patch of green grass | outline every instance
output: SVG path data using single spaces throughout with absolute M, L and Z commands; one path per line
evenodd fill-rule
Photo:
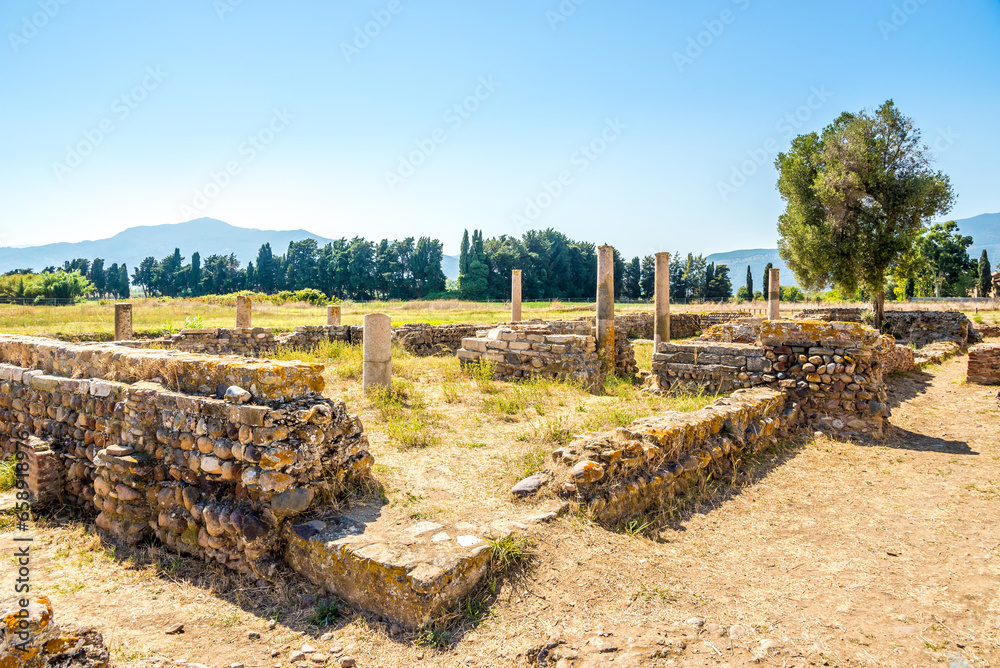
M 449 645 L 451 641 L 451 636 L 450 632 L 443 628 L 436 626 L 429 626 L 421 629 L 418 633 L 414 644 L 420 646 L 431 647 L 437 649 L 443 648 Z
M 0 462 L 0 492 L 4 492 L 14 488 L 16 484 L 17 480 L 15 465 L 15 461 L 12 456 Z
M 341 613 L 341 606 L 334 600 L 328 600 L 326 601 L 321 601 L 315 606 L 313 614 L 309 620 L 310 624 L 320 627 L 324 627 L 329 625 L 338 619 Z
M 383 429 L 388 437 L 399 446 L 404 448 L 425 447 L 437 443 L 437 438 L 432 429 L 433 423 L 432 416 L 428 413 L 422 394 L 415 390 L 411 382 L 400 379 L 393 379 L 391 388 L 374 387 L 368 395 L 368 399 L 384 421 Z
M 633 519 L 626 523 L 622 527 L 622 532 L 629 536 L 635 536 L 640 535 L 647 531 L 651 527 L 651 523 L 647 522 L 640 523 L 640 520 Z
M 545 446 L 538 446 L 528 451 L 514 456 L 504 455 L 502 460 L 504 464 L 504 478 L 509 479 L 520 480 L 541 471 L 544 467 L 549 455 L 549 448 Z
M 494 574 L 501 575 L 507 573 L 526 564 L 534 557 L 533 542 L 527 535 L 513 533 L 505 536 L 487 538 L 486 540 L 491 550 L 491 568 Z
M 538 431 L 539 439 L 547 443 L 553 443 L 561 445 L 565 445 L 572 440 L 574 432 L 562 417 L 544 421 L 541 425 Z
M 471 378 L 474 384 L 480 392 L 487 393 L 495 392 L 495 363 L 490 360 L 481 359 L 465 365 L 464 370 Z

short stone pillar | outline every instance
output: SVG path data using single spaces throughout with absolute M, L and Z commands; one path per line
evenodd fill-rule
M 522 314 L 521 301 L 521 280 L 522 270 L 516 269 L 512 270 L 511 281 L 511 323 L 517 323 L 521 321 Z
M 133 337 L 133 326 L 132 303 L 119 302 L 114 304 L 114 341 L 121 341 L 131 340 Z
M 597 348 L 601 363 L 602 374 L 614 373 L 616 365 L 616 354 L 614 320 L 614 248 L 607 245 L 598 246 L 596 323 L 597 329 Z
M 391 320 L 389 315 L 384 313 L 372 313 L 364 315 L 363 342 L 363 389 L 366 393 L 376 386 L 380 386 L 389 389 L 391 385 Z
M 779 268 L 770 268 L 769 273 L 769 320 L 780 320 L 780 295 L 779 272 Z
M 237 296 L 237 305 L 236 328 L 252 328 L 252 299 L 247 296 Z
M 654 323 L 654 354 L 660 342 L 670 342 L 670 308 L 669 253 L 660 252 L 655 254 Z
M 327 305 L 327 326 L 341 326 L 341 307 L 338 305 Z

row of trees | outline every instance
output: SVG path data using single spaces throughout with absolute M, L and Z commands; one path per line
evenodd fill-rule
M 385 239 L 377 243 L 357 237 L 350 240 L 343 238 L 320 247 L 314 238 L 291 242 L 284 255 L 275 255 L 268 243 L 260 247 L 255 264 L 252 260 L 243 269 L 235 255 L 211 255 L 203 260 L 196 251 L 186 265 L 179 249 L 160 260 L 153 257 L 146 257 L 134 271 L 132 281 L 151 295 L 176 296 L 200 296 L 210 294 L 223 294 L 245 290 L 272 294 L 283 291 L 319 290 L 329 298 L 361 300 L 378 299 L 416 299 L 442 293 L 446 290 L 446 279 L 442 269 L 443 249 L 440 241 L 426 237 L 390 241 Z
M 488 299 L 501 300 L 510 298 L 510 276 L 513 269 L 522 269 L 522 297 L 527 300 L 538 299 L 594 299 L 596 292 L 596 246 L 592 243 L 576 241 L 553 229 L 527 231 L 520 239 L 506 235 L 485 239 L 481 230 L 464 231 L 460 249 L 458 290 L 462 299 L 479 300 Z M 670 267 L 671 300 L 702 299 L 713 301 L 727 301 L 732 295 L 732 284 L 728 267 L 708 263 L 702 255 L 683 256 L 678 252 L 672 256 Z M 616 249 L 614 253 L 615 294 L 617 298 L 636 300 L 654 298 L 655 256 L 634 257 L 626 261 Z

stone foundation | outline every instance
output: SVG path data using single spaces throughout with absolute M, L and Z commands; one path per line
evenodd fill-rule
M 110 664 L 110 655 L 101 634 L 94 627 L 79 627 L 72 624 L 56 625 L 50 600 L 44 596 L 33 596 L 27 598 L 22 594 L 0 604 L 0 668 L 107 668 Z
M 154 535 L 170 548 L 262 577 L 270 576 L 282 548 L 279 529 L 287 520 L 346 492 L 356 479 L 366 479 L 372 461 L 359 419 L 347 413 L 344 402 L 325 399 L 311 389 L 322 389 L 321 366 L 297 363 L 263 364 L 250 360 L 108 346 L 64 346 L 31 337 L 1 337 L 0 357 L 30 366 L 0 365 L 0 443 L 27 451 L 29 489 L 41 500 L 57 497 L 65 503 L 94 506 L 97 526 L 119 539 L 132 544 Z M 246 381 L 255 404 L 237 404 L 193 392 Z M 177 391 L 164 387 L 164 379 L 152 375 L 166 371 Z M 121 372 L 128 382 L 105 380 Z
M 657 391 L 672 390 L 726 392 L 736 388 L 771 386 L 785 391 L 797 401 L 815 428 L 827 428 L 845 435 L 881 438 L 883 418 L 888 416 L 883 379 L 885 350 L 892 344 L 890 339 L 863 325 L 843 322 L 793 321 L 765 321 L 760 324 L 760 344 L 694 342 L 661 344 L 653 357 L 650 386 Z
M 649 509 L 697 482 L 713 466 L 729 466 L 741 456 L 768 447 L 796 423 L 799 417 L 798 406 L 777 389 L 756 388 L 749 390 L 740 390 L 706 408 L 690 413 L 669 412 L 659 416 L 641 419 L 615 431 L 586 434 L 552 453 L 553 464 L 538 476 L 543 482 L 544 493 L 553 494 L 569 501 L 576 510 L 607 524 L 614 524 Z
M 463 367 L 483 361 L 493 362 L 494 366 L 494 377 L 499 380 L 507 380 L 537 376 L 578 382 L 595 392 L 604 385 L 599 368 L 595 337 L 589 334 L 565 334 L 556 332 L 568 330 L 590 331 L 590 325 L 585 322 L 573 323 L 551 323 L 544 325 L 527 324 L 499 327 L 485 332 L 481 332 L 482 336 L 464 339 L 457 355 Z
M 894 310 L 885 312 L 885 331 L 900 340 L 908 341 L 919 347 L 942 341 L 951 341 L 962 346 L 980 341 L 981 337 L 978 331 L 963 313 L 955 311 L 916 311 Z M 871 314 L 870 309 L 854 308 L 817 308 L 804 310 L 793 317 L 797 320 L 814 320 L 852 322 L 859 323 L 863 321 L 865 314 Z
M 985 385 L 1000 385 L 1000 343 L 985 343 L 973 346 L 969 350 L 967 373 L 967 382 Z

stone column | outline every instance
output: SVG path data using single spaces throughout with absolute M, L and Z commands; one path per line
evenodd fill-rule
M 769 320 L 780 320 L 780 297 L 779 268 L 771 268 L 769 272 Z
M 391 324 L 390 315 L 383 313 L 371 313 L 364 316 L 363 341 L 363 389 L 366 393 L 375 386 L 381 386 L 389 389 L 391 385 Z
M 521 301 L 521 280 L 522 270 L 516 269 L 512 270 L 511 297 L 511 322 L 514 323 L 520 322 L 522 316 Z
M 606 245 L 598 246 L 596 322 L 597 330 L 597 348 L 602 360 L 602 374 L 614 373 L 616 358 L 614 320 L 614 252 L 613 247 Z
M 124 341 L 133 339 L 133 326 L 132 303 L 119 302 L 114 304 L 114 333 L 116 341 Z
M 669 253 L 661 252 L 655 254 L 654 338 L 654 353 L 660 343 L 670 341 L 670 326 L 669 265 Z
M 327 326 L 341 326 L 341 307 L 338 305 L 327 305 Z
M 237 296 L 237 305 L 236 328 L 252 328 L 252 299 L 247 296 Z

